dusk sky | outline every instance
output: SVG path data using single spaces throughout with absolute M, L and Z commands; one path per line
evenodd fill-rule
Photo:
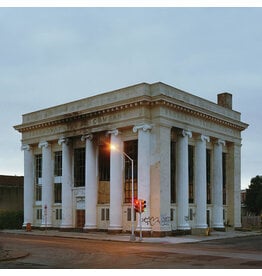
M 262 130 L 261 126 L 262 110 L 262 8 L 240 7 L 227 8 L 217 7 L 172 7 L 118 8 L 108 7 L 54 8 L 0 7 L 0 90 L 1 94 L 0 111 L 0 175 L 23 175 L 23 153 L 21 149 L 21 134 L 15 131 L 13 126 L 22 123 L 22 114 L 80 99 L 143 82 L 151 83 L 160 81 L 216 103 L 218 93 L 227 92 L 233 94 L 233 109 L 242 113 L 241 120 L 249 125 L 248 129 L 242 132 L 242 188 L 247 188 L 252 177 L 262 174 L 262 149 L 261 144 Z

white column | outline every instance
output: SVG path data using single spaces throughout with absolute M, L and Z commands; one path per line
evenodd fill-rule
M 42 212 L 43 216 L 42 221 L 42 227 L 51 227 L 52 225 L 52 214 L 53 192 L 53 174 L 52 157 L 52 153 L 50 144 L 47 142 L 42 142 L 40 143 L 39 144 L 39 148 L 42 148 Z
M 135 126 L 133 129 L 134 133 L 138 131 L 138 198 L 141 199 L 146 200 L 146 212 L 142 213 L 142 231 L 150 231 L 152 226 L 145 224 L 143 217 L 150 217 L 150 131 L 152 128 L 152 126 L 145 124 L 143 125 Z M 140 228 L 140 224 L 138 222 L 138 228 Z
M 209 142 L 209 137 L 202 135 L 201 134 L 199 138 L 196 142 L 195 153 L 195 191 L 196 199 L 195 197 L 196 203 L 196 228 L 203 228 L 203 229 L 207 228 L 206 206 L 207 202 L 206 189 L 207 182 L 206 175 L 206 141 Z
M 72 164 L 71 160 L 72 157 L 71 146 L 70 142 L 68 138 L 62 138 L 58 140 L 58 144 L 63 146 L 62 147 L 62 219 L 61 228 L 72 228 L 73 226 L 73 213 L 72 207 L 73 209 L 72 198 Z
M 22 145 L 22 150 L 24 150 L 24 221 L 23 226 L 25 227 L 27 223 L 29 223 L 33 224 L 33 219 L 34 191 L 34 159 L 32 150 L 30 146 L 28 145 Z
M 192 132 L 183 130 L 180 136 L 178 136 L 177 149 L 177 200 L 178 212 L 177 216 L 178 220 L 177 222 L 178 230 L 189 230 L 190 228 L 188 221 L 188 201 L 189 189 L 188 184 L 189 186 L 188 163 L 188 138 L 192 138 Z
M 218 139 L 216 143 L 214 143 L 213 162 L 213 166 L 214 170 L 213 175 L 213 184 L 212 199 L 213 203 L 212 218 L 212 228 L 224 228 L 223 217 L 223 181 L 222 160 L 222 145 L 225 145 L 225 142 L 219 139 Z
M 108 230 L 113 231 L 122 231 L 122 213 L 123 191 L 123 154 L 122 156 L 123 148 L 123 144 L 118 130 L 114 130 L 108 132 L 111 136 L 111 144 L 115 146 L 119 150 L 111 150 L 110 155 L 110 222 Z
M 86 144 L 86 165 L 85 178 L 86 176 L 85 183 L 85 224 L 84 229 L 97 229 L 97 211 L 96 213 L 97 207 L 97 186 L 96 163 L 96 149 L 93 142 L 92 143 L 93 138 L 93 134 L 89 134 L 82 136 L 81 141 L 85 140 Z

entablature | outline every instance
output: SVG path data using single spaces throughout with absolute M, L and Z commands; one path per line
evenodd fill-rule
M 180 102 L 164 95 L 159 95 L 154 97 L 145 96 L 130 100 L 127 102 L 115 103 L 114 105 L 110 105 L 68 113 L 42 120 L 40 120 L 28 123 L 23 123 L 14 127 L 17 130 L 22 133 L 33 131 L 43 128 L 54 127 L 60 125 L 74 124 L 78 122 L 89 122 L 89 126 L 96 125 L 99 123 L 103 124 L 108 123 L 113 123 L 108 116 L 113 115 L 117 118 L 117 114 L 125 112 L 140 108 L 144 108 L 149 109 L 152 114 L 152 108 L 159 107 L 164 107 L 164 109 L 173 111 L 180 114 L 186 114 L 188 116 L 210 122 L 230 128 L 238 131 L 242 131 L 248 127 L 249 125 L 234 119 L 197 106 L 194 106 L 185 102 Z M 144 116 L 138 112 L 136 116 Z

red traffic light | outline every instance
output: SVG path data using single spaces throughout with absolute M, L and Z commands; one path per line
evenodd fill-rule
M 138 199 L 134 199 L 134 208 L 136 212 L 140 212 L 140 201 Z
M 144 200 L 135 198 L 134 201 L 134 207 L 135 211 L 141 213 L 145 211 L 146 205 L 146 201 Z

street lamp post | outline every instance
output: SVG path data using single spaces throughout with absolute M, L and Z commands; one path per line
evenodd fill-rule
M 136 239 L 134 232 L 134 162 L 132 158 L 127 154 L 123 151 L 120 152 L 131 161 L 131 181 L 132 179 L 131 186 L 131 232 L 130 241 L 135 241 Z M 110 147 L 110 148 L 114 150 L 118 150 L 115 146 L 111 144 Z

